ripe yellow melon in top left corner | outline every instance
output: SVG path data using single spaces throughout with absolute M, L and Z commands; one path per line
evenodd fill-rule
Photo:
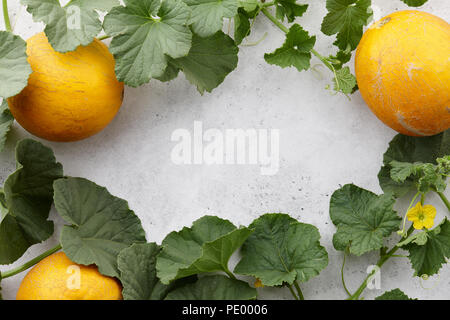
M 118 81 L 115 74 L 115 60 L 105 44 L 96 39 L 89 46 L 80 46 L 74 52 L 60 53 L 53 49 L 44 33 L 38 33 L 27 40 L 27 53 L 29 62 L 33 71 L 29 78 L 27 87 L 19 94 L 8 99 L 9 107 L 13 115 L 20 125 L 30 133 L 46 140 L 64 142 L 81 140 L 96 134 L 107 126 L 115 116 L 122 105 L 124 84 Z

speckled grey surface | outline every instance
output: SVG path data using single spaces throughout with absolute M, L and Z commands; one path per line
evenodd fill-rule
M 236 224 L 247 224 L 261 214 L 269 212 L 285 212 L 304 222 L 315 224 L 322 234 L 322 244 L 328 249 L 330 263 L 320 276 L 303 285 L 304 296 L 310 299 L 340 299 L 346 297 L 340 282 L 341 253 L 334 250 L 331 241 L 335 228 L 328 217 L 329 197 L 339 185 L 351 182 L 380 194 L 377 176 L 382 160 L 382 156 L 395 132 L 383 125 L 368 109 L 358 93 L 349 101 L 344 95 L 333 95 L 323 88 L 330 83 L 329 72 L 318 66 L 321 77 L 311 71 L 299 73 L 294 69 L 282 69 L 266 64 L 262 54 L 272 51 L 282 43 L 282 35 L 265 17 L 260 16 L 250 39 L 258 40 L 268 31 L 268 37 L 257 46 L 241 47 L 238 67 L 217 90 L 202 96 L 182 77 L 168 84 L 156 81 L 137 89 L 127 88 L 123 106 L 114 121 L 101 133 L 84 141 L 66 144 L 43 142 L 53 148 L 67 175 L 85 177 L 107 187 L 111 193 L 128 200 L 130 206 L 141 218 L 149 240 L 160 243 L 168 232 L 179 229 L 206 214 L 213 214 L 230 220 Z M 174 143 L 170 140 L 172 132 L 180 127 L 192 130 L 195 120 L 203 121 L 204 128 L 231 129 L 237 128 L 280 129 L 280 170 L 275 176 L 261 176 L 257 166 L 241 165 L 214 165 L 178 166 L 172 163 L 170 156 Z M 412 297 L 450 299 L 450 265 L 445 266 L 439 275 L 426 281 L 415 278 L 406 258 L 398 258 L 388 262 L 382 269 L 381 290 L 366 290 L 365 298 L 370 300 L 384 291 L 399 287 Z M 316 49 L 325 54 L 334 52 L 333 39 L 320 33 L 320 22 L 326 12 L 324 0 L 306 1 L 311 4 L 309 12 L 298 21 L 312 33 L 318 35 Z M 376 262 L 376 255 L 368 255 L 358 258 L 352 257 L 347 261 L 346 276 L 349 288 L 356 288 L 365 276 L 368 265 Z M 43 25 L 33 23 L 27 12 L 14 1 L 10 4 L 15 32 L 26 38 L 41 30 Z M 15 124 L 5 152 L 0 155 L 0 184 L 15 167 L 13 155 L 14 145 L 21 138 L 31 136 Z M 408 8 L 399 0 L 374 0 L 375 12 L 380 17 L 394 11 Z M 420 9 L 435 14 L 449 21 L 450 6 L 447 0 L 432 0 Z M 57 243 L 58 234 L 42 244 L 32 246 L 16 264 L 20 264 Z M 6 299 L 13 299 L 23 275 L 2 281 L 3 294 Z M 279 299 L 292 299 L 288 290 L 264 288 L 259 291 L 260 298 Z M 446 209 L 436 197 L 433 201 L 441 215 Z M 50 218 L 56 220 L 58 232 L 61 221 L 53 211 Z M 398 211 L 405 211 L 406 201 L 397 206 Z M 320 63 L 313 59 L 313 65 Z

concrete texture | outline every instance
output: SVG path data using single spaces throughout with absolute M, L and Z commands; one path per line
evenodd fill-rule
M 322 243 L 329 252 L 330 265 L 317 277 L 302 286 L 306 299 L 341 299 L 346 297 L 339 279 L 343 253 L 334 250 L 331 241 L 335 228 L 328 215 L 330 195 L 342 184 L 353 183 L 381 194 L 377 178 L 383 155 L 389 142 L 396 133 L 382 124 L 367 108 L 359 93 L 352 96 L 350 102 L 344 95 L 334 95 L 324 88 L 330 83 L 330 74 L 325 68 L 317 66 L 318 73 L 309 71 L 301 73 L 292 68 L 284 69 L 269 65 L 263 59 L 264 53 L 271 52 L 283 42 L 283 35 L 262 15 L 257 21 L 249 41 L 257 41 L 268 31 L 268 37 L 258 45 L 241 47 L 238 67 L 214 93 L 202 96 L 182 77 L 168 84 L 153 81 L 137 89 L 127 88 L 123 106 L 116 118 L 102 133 L 84 141 L 66 144 L 43 142 L 53 148 L 67 175 L 85 177 L 107 187 L 111 193 L 129 201 L 130 206 L 141 218 L 149 240 L 160 243 L 168 232 L 179 229 L 206 214 L 213 214 L 230 220 L 237 225 L 248 224 L 259 215 L 269 212 L 285 212 L 304 222 L 316 225 L 322 234 Z M 204 128 L 231 129 L 239 128 L 280 129 L 280 170 L 275 176 L 261 176 L 258 166 L 242 165 L 174 165 L 169 157 L 175 144 L 170 140 L 172 132 L 180 127 L 193 131 L 193 122 L 202 120 Z M 450 299 L 450 265 L 445 266 L 437 276 L 425 281 L 414 277 L 407 259 L 397 258 L 388 262 L 382 269 L 381 290 L 367 290 L 364 296 L 370 300 L 385 291 L 399 287 L 411 296 L 423 299 Z M 297 21 L 313 34 L 318 36 L 316 49 L 325 55 L 335 52 L 332 39 L 320 33 L 320 22 L 326 13 L 325 0 L 311 1 L 308 13 Z M 358 258 L 350 257 L 345 271 L 348 287 L 356 289 L 366 274 L 367 267 L 376 262 L 377 256 L 369 254 Z M 0 183 L 14 170 L 13 148 L 19 139 L 31 136 L 15 124 L 5 152 L 0 155 Z M 10 0 L 16 32 L 26 38 L 41 30 L 43 25 L 34 23 L 24 8 Z M 394 11 L 408 8 L 399 0 L 374 0 L 375 13 L 380 17 Z M 449 0 L 430 0 L 421 10 L 433 13 L 447 20 L 450 18 Z M 15 265 L 19 265 L 56 244 L 58 240 L 57 234 L 46 242 L 32 247 Z M 3 294 L 6 299 L 13 299 L 24 274 L 2 281 Z M 264 288 L 259 291 L 260 298 L 277 299 L 292 299 L 288 290 Z M 442 217 L 446 210 L 437 197 L 431 200 Z M 62 222 L 53 211 L 50 217 L 56 221 L 58 234 Z M 398 211 L 403 213 L 407 206 L 407 201 L 398 204 Z M 319 61 L 313 58 L 312 65 L 320 65 Z M 0 271 L 11 267 L 1 266 Z

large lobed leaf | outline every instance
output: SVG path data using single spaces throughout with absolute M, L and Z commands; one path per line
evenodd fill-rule
M 170 59 L 170 66 L 183 71 L 188 81 L 197 87 L 197 89 L 202 95 L 205 91 L 210 92 L 221 84 L 227 75 L 236 68 L 238 61 L 238 48 L 230 37 L 221 31 L 207 38 L 202 38 L 194 34 L 192 41 L 192 46 L 187 56 L 176 59 Z M 173 72 L 173 69 L 169 68 L 170 72 Z
M 255 11 L 258 7 L 259 0 L 238 0 L 239 6 L 239 8 L 241 8 L 250 13 L 251 12 Z
M 203 277 L 196 282 L 195 283 L 186 285 L 174 290 L 167 295 L 166 300 L 255 300 L 257 296 L 256 288 L 251 288 L 247 283 L 239 280 L 235 280 L 221 275 L 215 275 L 213 276 L 209 276 Z
M 190 24 L 194 33 L 202 37 L 207 37 L 212 35 L 222 29 L 224 18 L 232 18 L 237 14 L 238 6 L 238 0 L 183 0 L 189 7 L 192 11 L 189 21 Z
M 21 92 L 27 85 L 29 75 L 33 72 L 27 60 L 26 47 L 26 42 L 21 38 L 6 31 L 0 31 L 0 97 L 7 98 L 14 96 Z
M 419 7 L 425 4 L 428 0 L 400 0 L 402 1 L 406 4 L 411 7 Z
M 61 243 L 63 250 L 72 261 L 83 265 L 96 264 L 103 275 L 119 277 L 119 271 L 117 265 L 117 257 L 123 249 L 137 242 L 145 242 L 145 233 L 137 216 L 130 210 L 126 201 L 113 196 L 104 188 L 99 186 L 94 183 L 82 178 L 67 178 L 54 181 L 54 200 L 57 211 L 70 226 L 64 226 L 61 233 Z
M 156 256 L 161 252 L 161 247 L 154 243 L 136 243 L 122 250 L 118 256 L 118 268 L 120 272 L 119 278 L 123 287 L 122 295 L 125 300 L 163 300 L 171 290 L 175 289 L 180 286 L 190 283 L 197 279 L 196 277 L 190 277 L 181 279 L 173 282 L 169 285 L 165 285 L 160 282 L 156 275 Z
M 404 292 L 399 289 L 393 289 L 395 290 L 388 291 L 384 293 L 380 296 L 376 297 L 375 300 L 415 300 L 408 297 Z
M 239 8 L 237 13 L 234 18 L 234 40 L 236 44 L 236 45 L 240 45 L 245 38 L 250 35 L 251 30 L 251 26 L 250 19 L 254 19 L 259 11 L 255 10 L 250 12 L 247 11 L 243 8 Z
M 102 24 L 96 10 L 103 11 L 107 11 L 121 3 L 117 0 L 71 0 L 65 7 L 61 6 L 59 0 L 21 0 L 22 4 L 27 6 L 27 11 L 32 14 L 34 21 L 43 22 L 46 26 L 44 31 L 50 43 L 55 50 L 61 52 L 66 52 L 75 50 L 80 45 L 86 46 L 92 42 L 102 29 Z
M 51 149 L 34 140 L 26 139 L 17 143 L 16 152 L 17 170 L 6 179 L 3 190 L 0 194 L 0 205 L 2 213 L 0 217 L 0 264 L 9 264 L 20 258 L 31 245 L 44 241 L 53 234 L 53 223 L 47 220 L 52 202 L 54 180 L 61 178 L 63 174 L 62 165 L 57 162 Z
M 160 283 L 156 276 L 156 256 L 160 251 L 160 247 L 154 243 L 138 243 L 124 249 L 118 254 L 118 269 L 120 270 L 120 274 L 119 278 L 123 287 L 123 291 L 122 292 L 124 300 L 160 300 L 164 298 L 167 293 L 167 286 Z
M 337 227 L 337 231 L 333 238 L 333 244 L 336 249 L 342 251 L 349 247 L 350 253 L 360 255 L 383 247 L 383 239 L 399 229 L 401 219 L 393 209 L 395 201 L 391 195 L 384 194 L 379 196 L 371 192 L 356 186 L 352 184 L 348 184 L 334 192 L 331 198 L 330 205 L 330 216 L 332 221 Z
M 118 80 L 132 87 L 136 87 L 146 83 L 152 78 L 157 78 L 163 76 L 168 64 L 169 57 L 176 59 L 187 55 L 191 47 L 192 34 L 188 26 L 188 20 L 191 14 L 189 7 L 181 1 L 175 0 L 124 0 L 125 7 L 115 7 L 106 16 L 103 25 L 106 33 L 113 37 L 109 48 L 116 60 L 116 73 Z
M 193 223 L 191 228 L 184 227 L 180 232 L 172 232 L 163 240 L 162 245 L 163 249 L 158 256 L 156 265 L 158 277 L 160 278 L 162 283 L 167 284 L 173 280 L 183 278 L 194 274 L 221 271 L 228 272 L 228 262 L 231 256 L 242 244 L 252 232 L 250 229 L 244 227 L 238 228 L 228 221 L 212 216 L 204 216 Z
M 272 53 L 264 55 L 264 57 L 267 63 L 277 65 L 283 68 L 292 66 L 298 69 L 298 71 L 306 70 L 310 67 L 311 51 L 313 48 L 316 41 L 316 36 L 309 36 L 308 32 L 302 29 L 301 25 L 295 24 L 290 29 L 286 36 L 286 39 L 283 45 Z
M 291 284 L 295 281 L 306 282 L 311 278 L 318 275 L 328 264 L 328 256 L 326 250 L 319 243 L 320 235 L 316 227 L 306 224 L 300 223 L 296 220 L 285 214 L 266 214 L 255 220 L 249 227 L 255 231 L 244 244 L 242 250 L 243 257 L 234 270 L 237 274 L 250 275 L 260 279 L 262 284 L 268 286 L 274 286 L 281 285 L 285 283 Z
M 392 161 L 414 164 L 418 162 L 436 164 L 436 159 L 450 154 L 450 129 L 440 134 L 429 137 L 411 137 L 400 134 L 396 135 L 390 143 L 388 148 L 383 157 L 383 166 L 378 175 L 379 182 L 381 187 L 385 193 L 391 193 L 398 197 L 400 197 L 411 191 L 416 189 L 416 181 L 410 177 L 403 182 L 395 182 L 391 177 Z
M 417 276 L 421 276 L 426 275 L 430 276 L 438 273 L 444 263 L 445 264 L 450 257 L 450 220 L 445 219 L 441 224 L 432 230 L 426 233 L 427 238 L 425 243 L 420 243 L 412 242 L 403 247 L 409 251 L 409 258 Z
M 321 29 L 323 33 L 330 36 L 336 34 L 337 34 L 337 38 L 334 44 L 342 50 L 349 48 L 353 51 L 357 47 L 363 34 L 363 28 L 367 23 L 369 19 L 372 15 L 372 11 L 370 10 L 371 0 L 327 0 L 326 5 L 328 12 L 322 23 Z

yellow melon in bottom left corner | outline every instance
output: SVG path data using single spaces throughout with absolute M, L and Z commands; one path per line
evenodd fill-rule
M 114 278 L 105 276 L 99 273 L 98 268 L 93 265 L 89 266 L 79 265 L 73 262 L 62 252 L 58 252 L 47 257 L 34 266 L 23 279 L 16 296 L 17 300 L 122 300 L 122 288 L 120 282 Z

